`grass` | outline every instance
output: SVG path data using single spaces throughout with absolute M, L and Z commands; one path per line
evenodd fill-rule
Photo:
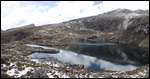
M 1 78 L 13 78 L 13 76 L 10 76 L 5 73 L 1 71 Z

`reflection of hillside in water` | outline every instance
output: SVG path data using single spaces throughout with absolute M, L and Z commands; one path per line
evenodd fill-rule
M 138 65 L 136 66 L 147 64 L 149 61 L 149 57 L 148 52 L 144 51 L 143 49 L 138 46 L 134 45 L 125 45 L 121 44 L 105 43 L 96 43 L 98 44 L 94 43 L 75 43 L 77 44 L 73 44 L 69 46 L 66 46 L 58 47 L 66 50 L 68 50 L 79 53 L 95 57 L 101 59 L 112 62 L 116 64 L 120 64 L 125 65 L 129 64 Z
M 84 45 L 81 43 L 79 43 L 68 46 L 60 46 L 55 48 L 43 46 L 34 45 L 30 44 L 28 44 L 28 46 L 33 47 L 41 47 L 45 49 L 53 49 L 60 48 L 60 52 L 56 54 L 39 53 L 36 53 L 36 52 L 28 56 L 28 57 L 35 58 L 55 58 L 62 62 L 65 62 L 75 64 L 82 64 L 87 68 L 91 70 L 111 70 L 126 71 L 135 69 L 139 66 L 143 64 L 147 63 L 148 59 L 147 58 L 150 56 L 142 54 L 143 52 L 143 50 L 142 49 L 138 47 L 133 45 L 134 46 L 126 45 L 117 45 L 113 44 L 109 45 L 109 43 L 105 44 L 106 43 L 100 44 L 94 44 L 86 43 L 86 45 Z M 147 59 L 147 61 L 145 60 Z M 63 49 L 65 50 L 62 50 Z
M 28 56 L 28 57 L 35 58 L 55 58 L 62 62 L 74 64 L 81 64 L 85 66 L 85 68 L 92 70 L 98 71 L 99 70 L 111 70 L 126 71 L 133 70 L 137 68 L 136 66 L 130 65 L 117 65 L 113 63 L 100 59 L 98 59 L 98 58 L 86 55 L 80 54 L 73 52 L 64 50 L 60 50 L 60 53 L 55 54 L 39 53 L 34 53 Z

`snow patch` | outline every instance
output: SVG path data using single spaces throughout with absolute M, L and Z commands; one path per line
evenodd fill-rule
M 7 67 L 7 65 L 6 64 L 2 64 L 2 67 Z
M 115 34 L 113 33 L 107 33 L 110 34 Z
M 60 77 L 63 78 L 70 78 L 68 75 L 64 74 Z
M 137 74 L 144 76 L 145 74 L 146 73 L 140 72 Z
M 18 71 L 18 70 L 13 68 L 13 69 L 7 71 L 6 74 L 8 74 L 10 76 L 14 76 L 16 71 Z
M 104 32 L 100 32 L 100 34 L 106 34 Z
M 57 64 L 53 64 L 54 67 L 59 67 L 61 66 Z
M 123 23 L 124 29 L 127 29 L 127 26 L 131 24 L 131 20 L 130 22 L 131 18 L 139 16 L 140 14 L 135 13 L 131 13 L 127 15 L 125 15 L 125 21 Z
M 40 47 L 46 49 L 53 49 L 58 50 L 55 48 L 51 47 L 43 46 L 32 44 L 25 44 L 26 46 L 33 47 Z
M 129 78 L 138 78 L 138 75 L 136 74 L 132 75 L 131 74 Z
M 26 73 L 32 69 L 34 68 L 31 67 L 26 67 L 25 70 L 19 71 L 17 70 L 19 69 L 14 69 L 14 68 L 10 70 L 9 70 L 5 73 L 9 75 L 9 76 L 13 76 L 17 78 L 21 77 L 21 76 L 26 74 Z
M 46 75 L 50 78 L 54 78 L 52 74 L 51 76 L 51 73 L 47 73 Z
M 21 77 L 21 76 L 26 74 L 26 73 L 32 69 L 34 68 L 31 67 L 26 67 L 25 70 L 20 71 L 17 77 Z
M 12 62 L 11 64 L 10 62 L 10 66 L 12 66 L 16 64 L 16 62 Z
M 32 59 L 30 60 L 36 63 L 40 63 L 39 59 Z

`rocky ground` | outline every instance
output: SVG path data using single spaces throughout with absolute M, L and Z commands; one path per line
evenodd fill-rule
M 144 10 L 132 11 L 125 9 L 118 9 L 111 12 L 106 13 L 95 16 L 77 19 L 69 21 L 56 24 L 52 24 L 39 26 L 35 26 L 34 24 L 24 26 L 24 27 L 10 29 L 5 31 L 1 29 L 1 77 L 11 77 L 16 78 L 20 77 L 27 78 L 38 78 L 48 78 L 67 78 L 67 77 L 71 78 L 75 77 L 76 78 L 127 78 L 145 78 L 149 77 L 149 64 L 143 66 L 136 69 L 137 70 L 129 71 L 91 71 L 83 68 L 85 67 L 81 65 L 76 65 L 67 63 L 63 63 L 56 59 L 33 59 L 26 56 L 34 52 L 46 52 L 52 54 L 60 52 L 58 51 L 60 50 L 48 49 L 44 49 L 40 47 L 30 47 L 25 44 L 34 44 L 46 46 L 53 46 L 68 45 L 74 42 L 78 41 L 82 41 L 86 40 L 104 42 L 125 43 L 129 43 L 136 44 L 148 50 L 149 52 L 149 10 Z M 72 68 L 72 66 L 77 66 L 76 68 Z
M 86 69 L 85 70 L 83 65 L 78 65 L 66 63 L 63 63 L 56 59 L 34 59 L 24 56 L 19 55 L 15 55 L 1 54 L 1 78 L 148 78 L 149 76 L 149 65 L 145 65 L 136 69 L 132 71 L 91 71 Z

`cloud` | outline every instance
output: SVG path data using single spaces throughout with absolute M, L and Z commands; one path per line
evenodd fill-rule
M 87 2 L 83 1 L 60 1 L 62 2 L 58 2 L 57 1 L 56 6 L 55 8 L 52 8 L 48 10 L 48 14 L 50 14 L 50 16 L 55 18 L 58 20 L 54 20 L 53 23 L 56 22 L 60 22 L 69 20 L 78 18 L 87 16 L 96 15 L 100 13 L 101 13 L 96 5 L 94 5 L 94 2 L 90 1 L 85 1 Z
M 55 2 L 55 6 L 51 7 L 47 5 L 37 5 L 37 1 L 36 4 L 29 5 L 25 5 L 25 2 L 11 2 L 2 1 L 2 20 L 1 18 L 2 23 L 1 25 L 4 30 L 9 28 L 21 26 L 28 24 L 33 23 L 36 25 L 40 25 L 53 23 L 57 23 L 69 20 L 78 18 L 83 17 L 94 15 L 101 13 L 101 10 L 100 12 L 98 7 L 96 4 L 95 6 L 93 1 L 63 1 Z M 24 6 L 21 5 L 24 4 Z
M 3 30 L 8 29 L 14 27 L 22 26 L 28 24 L 34 23 L 36 24 L 45 23 L 41 21 L 43 20 L 44 22 L 44 18 L 46 18 L 44 14 L 45 14 L 45 12 L 48 7 L 46 6 L 29 5 L 27 6 L 21 6 L 22 2 L 17 2 L 19 1 L 15 2 L 5 2 L 4 0 L 4 4 L 2 1 L 3 6 L 2 4 L 2 18 L 1 20 L 2 24 L 1 22 L 2 29 L 5 29 Z M 44 8 L 44 12 L 43 10 Z
M 103 13 L 103 11 L 106 12 L 114 9 L 121 8 L 137 9 L 138 8 L 144 9 L 149 7 L 149 3 L 148 1 L 138 2 L 128 1 L 130 2 L 114 1 L 103 1 L 103 4 L 102 2 L 86 1 L 49 1 L 41 2 L 35 1 L 30 2 L 32 1 L 1 1 L 1 26 L 3 30 L 4 30 L 15 27 L 22 26 L 33 23 L 37 26 L 40 25 L 46 24 L 57 23 L 70 20 L 73 19 L 89 16 L 91 16 Z

